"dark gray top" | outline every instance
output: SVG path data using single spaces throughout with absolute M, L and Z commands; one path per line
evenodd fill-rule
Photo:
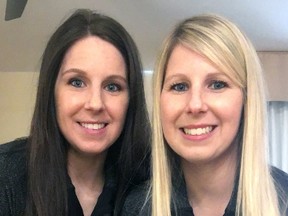
M 27 162 L 26 155 L 27 139 L 19 139 L 6 144 L 0 145 L 0 216 L 18 216 L 23 215 L 25 207 L 27 186 Z M 114 204 L 116 190 L 116 182 L 113 168 L 105 171 L 105 182 L 104 187 L 91 216 L 113 216 Z M 84 214 L 75 192 L 75 189 L 67 173 L 68 180 L 67 181 L 68 203 L 69 216 L 80 216 Z
M 130 193 L 126 199 L 123 207 L 122 216 L 147 216 L 151 215 L 151 202 L 150 198 L 148 194 L 148 183 L 135 187 Z M 172 216 L 176 216 L 176 211 L 178 216 L 193 216 L 193 210 L 188 201 L 185 183 L 183 179 L 181 182 L 173 188 L 172 197 L 173 201 L 172 202 Z M 288 216 L 287 206 L 288 204 L 288 174 L 272 166 L 271 171 L 272 175 L 275 181 L 281 208 L 282 213 L 286 209 L 285 213 L 280 215 L 284 215 Z M 238 179 L 235 184 L 231 198 L 225 210 L 224 216 L 234 216 L 236 209 L 237 194 L 238 184 Z M 284 197 L 280 197 L 281 193 Z

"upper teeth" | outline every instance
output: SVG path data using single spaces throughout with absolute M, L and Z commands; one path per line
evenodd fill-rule
M 209 127 L 202 128 L 188 129 L 184 128 L 184 132 L 187 134 L 192 135 L 199 135 L 206 134 L 212 131 L 212 126 L 207 126 Z
M 85 123 L 81 123 L 82 126 L 88 129 L 95 129 L 95 130 L 103 128 L 105 125 L 104 123 L 98 124 L 93 124 Z

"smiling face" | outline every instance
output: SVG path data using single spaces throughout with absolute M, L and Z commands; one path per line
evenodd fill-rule
M 232 144 L 238 130 L 243 106 L 243 97 L 241 89 L 234 84 L 226 75 L 215 67 L 206 59 L 192 51 L 181 45 L 177 45 L 172 52 L 168 62 L 160 99 L 161 121 L 165 138 L 172 149 L 183 159 L 191 163 L 202 163 L 213 162 L 220 159 L 226 160 L 233 151 L 236 155 L 236 147 Z
M 78 41 L 69 49 L 64 57 L 55 85 L 55 93 L 57 120 L 62 133 L 71 146 L 70 150 L 74 150 L 79 153 L 97 155 L 105 152 L 117 139 L 121 133 L 125 119 L 129 101 L 129 93 L 126 75 L 126 69 L 124 60 L 120 52 L 111 44 L 95 36 L 89 36 Z

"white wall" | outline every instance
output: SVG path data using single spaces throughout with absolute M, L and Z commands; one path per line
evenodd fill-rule
M 153 74 L 149 72 L 148 73 L 144 73 L 144 87 L 146 100 L 148 111 L 151 117 L 152 117 L 152 105 L 153 101 L 151 100 L 153 100 L 152 96 L 153 98 L 153 94 L 152 87 L 153 89 L 152 80 Z

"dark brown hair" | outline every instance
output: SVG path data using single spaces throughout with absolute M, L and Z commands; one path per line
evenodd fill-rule
M 59 130 L 56 118 L 54 91 L 56 79 L 64 56 L 67 51 L 76 41 L 89 35 L 94 35 L 114 45 L 121 53 L 126 63 L 128 84 L 129 88 L 129 104 L 125 122 L 122 133 L 116 142 L 109 148 L 105 166 L 114 166 L 116 171 L 117 182 L 117 195 L 115 199 L 115 216 L 121 211 L 123 198 L 129 190 L 131 185 L 137 184 L 147 179 L 149 175 L 149 157 L 150 153 L 149 146 L 151 132 L 147 109 L 145 100 L 141 64 L 137 48 L 133 40 L 123 26 L 113 19 L 109 17 L 90 10 L 80 9 L 75 12 L 61 25 L 58 28 L 49 41 L 44 52 L 40 71 L 36 102 L 29 139 L 28 156 L 28 185 L 26 211 L 26 215 L 52 216 L 57 215 L 67 215 L 68 210 L 67 203 L 67 167 L 66 160 L 67 146 L 69 145 Z

